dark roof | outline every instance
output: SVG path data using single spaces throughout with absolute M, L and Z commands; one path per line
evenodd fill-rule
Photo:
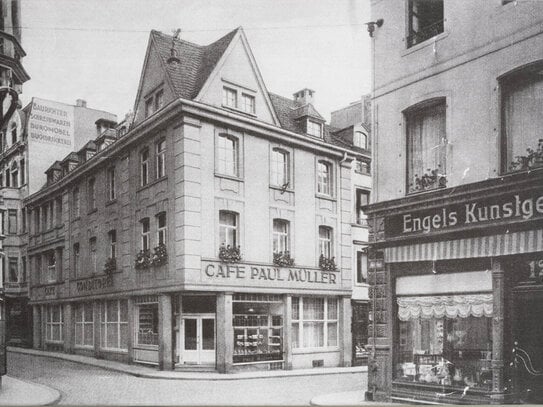
M 94 150 L 96 150 L 97 149 L 96 144 L 93 140 L 90 140 L 79 150 L 80 152 L 87 149 Z
M 57 160 L 44 172 L 48 173 L 53 170 L 61 170 L 61 162 Z
M 79 158 L 77 154 L 74 152 L 70 152 L 62 161 L 63 164 L 67 162 L 68 161 L 74 161 L 79 162 Z
M 117 131 L 114 129 L 109 128 L 102 132 L 96 139 L 96 141 L 100 141 L 107 138 L 114 139 L 118 138 L 117 137 Z
M 211 44 L 206 46 L 202 46 L 183 40 L 177 39 L 173 39 L 173 37 L 154 30 L 151 31 L 152 40 L 155 44 L 159 54 L 163 61 L 167 72 L 170 77 L 176 96 L 188 99 L 194 99 L 198 94 L 211 73 L 239 29 L 237 28 Z M 168 63 L 167 61 L 171 56 L 172 40 L 174 43 L 175 56 L 179 59 L 180 63 Z
M 311 103 L 304 105 L 297 108 L 294 113 L 294 117 L 299 118 L 305 117 L 309 117 L 320 120 L 325 121 L 325 120 L 314 107 Z M 292 102 L 295 103 L 297 102 Z

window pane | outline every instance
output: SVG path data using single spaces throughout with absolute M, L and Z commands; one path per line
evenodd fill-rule
M 318 347 L 324 347 L 324 322 L 303 322 L 303 347 L 311 347 L 309 348 Z
M 74 328 L 75 342 L 76 345 L 83 345 L 83 328 L 82 330 L 83 325 L 78 323 L 76 323 Z
M 303 300 L 303 320 L 324 320 L 324 299 L 320 298 L 304 297 Z
M 121 333 L 120 342 L 120 348 L 123 349 L 128 349 L 128 324 L 126 323 L 121 323 L 120 328 L 120 335 Z
M 294 348 L 298 348 L 300 347 L 299 336 L 299 323 L 297 322 L 293 322 L 292 325 L 292 347 Z
M 123 322 L 127 322 L 128 320 L 128 305 L 126 300 L 121 300 L 119 301 L 120 307 L 120 321 Z
M 337 346 L 338 344 L 337 337 L 338 331 L 338 327 L 336 322 L 329 322 L 327 325 L 327 346 Z
M 112 301 L 107 301 L 107 313 L 106 318 L 107 316 L 107 322 L 114 322 L 118 321 L 118 302 L 114 300 Z
M 111 348 L 116 348 L 119 346 L 118 341 L 119 338 L 118 333 L 118 325 L 115 323 L 111 324 L 109 322 L 107 325 L 106 346 L 106 347 Z
M 329 298 L 327 302 L 328 302 L 328 314 L 327 316 L 328 320 L 334 320 L 338 318 L 338 306 L 337 299 L 333 298 Z
M 299 297 L 292 297 L 292 319 L 295 320 L 299 320 Z
M 94 344 L 94 336 L 93 325 L 91 324 L 85 324 L 84 329 L 84 345 L 91 346 L 95 345 Z

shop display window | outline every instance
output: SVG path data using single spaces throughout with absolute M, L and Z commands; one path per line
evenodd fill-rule
M 63 342 L 63 314 L 62 305 L 49 305 L 46 309 L 46 342 Z
M 127 300 L 108 300 L 102 302 L 100 315 L 101 327 L 100 344 L 102 349 L 107 349 L 124 351 L 128 351 L 128 315 Z
M 154 345 L 158 346 L 158 336 L 159 338 L 158 329 L 159 325 L 158 316 L 158 303 L 152 303 L 148 304 L 140 304 L 138 307 L 138 319 L 137 342 L 138 345 Z
M 491 318 L 487 316 L 471 316 L 451 318 L 446 316 L 439 318 L 434 317 L 428 318 L 419 317 L 399 322 L 398 330 L 397 351 L 397 360 L 395 372 L 395 379 L 401 381 L 435 384 L 449 386 L 468 387 L 486 390 L 490 390 L 492 382 L 492 373 L 491 368 L 492 350 Z
M 86 303 L 80 303 L 75 305 L 74 310 L 75 317 L 74 319 L 75 345 L 85 347 L 94 347 L 94 330 L 93 307 L 92 301 Z
M 282 340 L 283 330 L 283 304 L 282 297 L 277 295 L 238 294 L 234 296 L 233 307 L 234 349 L 233 363 L 248 363 L 272 361 L 281 361 L 283 357 L 283 344 Z
M 338 347 L 338 305 L 337 298 L 313 297 L 292 297 L 292 344 L 293 348 L 313 348 Z

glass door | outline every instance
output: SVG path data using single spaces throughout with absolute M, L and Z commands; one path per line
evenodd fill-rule
M 215 315 L 200 315 L 188 316 L 183 316 L 182 339 L 182 363 L 187 364 L 215 364 Z

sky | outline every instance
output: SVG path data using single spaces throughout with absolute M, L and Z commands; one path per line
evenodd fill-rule
M 22 99 L 25 106 L 34 96 L 72 104 L 78 99 L 86 100 L 89 107 L 109 111 L 118 115 L 120 121 L 133 106 L 142 68 L 150 30 L 155 29 L 171 35 L 174 29 L 181 28 L 181 38 L 202 45 L 207 45 L 239 26 L 243 27 L 268 90 L 290 98 L 293 93 L 306 87 L 315 90 L 315 106 L 326 119 L 330 120 L 330 112 L 346 106 L 370 91 L 370 40 L 364 23 L 370 21 L 369 0 L 21 0 L 22 44 L 27 54 L 22 63 L 32 78 L 23 86 Z

